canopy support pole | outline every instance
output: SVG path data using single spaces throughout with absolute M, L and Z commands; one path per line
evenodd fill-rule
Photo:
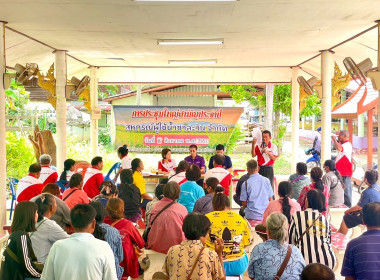
M 377 138 L 378 136 L 377 154 L 377 162 L 378 170 L 380 167 L 380 90 L 379 92 L 377 109 L 378 115 L 377 121 L 378 129 L 378 133 Z M 379 71 L 380 69 L 380 20 L 379 20 L 377 21 L 376 21 L 378 25 L 378 46 L 377 50 L 378 54 L 377 59 L 377 67 Z
M 367 161 L 367 168 L 371 168 L 372 170 L 372 163 L 373 155 L 372 157 L 373 147 L 373 109 L 370 109 L 368 112 L 368 142 Z
M 264 129 L 267 130 L 269 130 L 273 135 L 273 104 L 274 88 L 274 84 L 267 84 L 265 89 L 266 99 L 266 108 L 265 125 Z
M 90 112 L 91 113 L 90 132 L 90 140 L 91 154 L 91 158 L 97 157 L 98 153 L 98 119 L 95 117 L 93 112 Z M 98 107 L 98 89 L 97 72 L 97 68 L 91 65 L 90 70 L 90 92 L 91 110 L 93 111 L 93 109 Z
M 348 119 L 348 124 L 349 138 L 349 142 L 352 143 L 353 143 L 353 119 Z
M 333 68 L 332 57 L 332 52 L 328 50 L 322 50 L 321 53 L 321 66 L 322 88 L 322 124 L 321 155 L 321 163 L 323 164 L 326 160 L 331 159 L 331 113 L 332 101 L 331 97 L 332 93 L 332 79 L 333 77 L 332 72 Z
M 5 93 L 3 77 L 5 70 L 5 26 L 6 22 L 0 21 L 0 83 L 0 159 L 1 157 L 0 164 L 0 205 L 2 205 L 0 209 L 0 232 L 3 232 L 3 227 L 6 223 L 6 161 L 6 133 L 5 98 Z
M 292 130 L 291 141 L 292 145 L 291 168 L 291 172 L 294 173 L 296 172 L 296 165 L 298 160 L 299 144 L 299 114 L 300 116 L 299 107 L 299 98 L 300 100 L 299 91 L 299 84 L 297 81 L 297 76 L 298 78 L 300 68 L 298 67 L 292 67 L 292 79 L 291 83 L 292 87 Z
M 55 53 L 56 77 L 56 95 L 57 99 L 56 110 L 56 125 L 57 141 L 56 145 L 57 157 L 57 168 L 58 174 L 62 172 L 64 168 L 64 161 L 66 158 L 66 117 L 67 113 L 66 98 L 66 92 L 67 70 L 66 51 L 61 50 L 57 50 Z
M 138 85 L 137 88 L 136 101 L 136 105 L 140 106 L 141 105 L 141 101 L 142 87 L 141 85 Z

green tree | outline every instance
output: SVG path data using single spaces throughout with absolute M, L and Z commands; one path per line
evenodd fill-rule
M 314 116 L 319 117 L 321 114 L 321 101 L 316 93 L 314 93 L 314 94 L 307 97 L 306 100 L 306 105 L 304 109 L 300 112 L 300 116 L 303 117 L 310 117 L 314 115 Z

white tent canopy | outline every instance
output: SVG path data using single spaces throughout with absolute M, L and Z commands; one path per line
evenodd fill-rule
M 235 2 L 141 2 L 119 0 L 101 1 L 102 0 L 84 1 L 67 0 L 63 1 L 0 1 L 0 20 L 8 21 L 6 35 L 7 66 L 13 66 L 17 63 L 37 62 L 42 70 L 46 71 L 54 61 L 53 49 L 64 50 L 82 62 L 68 57 L 68 76 L 87 74 L 89 65 L 101 67 L 98 72 L 99 82 L 156 83 L 230 83 L 289 82 L 291 77 L 291 66 L 296 66 L 318 54 L 320 50 L 328 49 L 375 25 L 374 21 L 380 19 L 379 0 L 340 0 L 336 1 L 322 0 L 311 1 L 291 0 L 274 0 L 270 1 L 242 0 Z M 333 49 L 335 53 L 334 59 L 340 63 L 344 57 L 350 56 L 357 60 L 369 57 L 375 62 L 376 58 L 377 41 L 376 30 L 373 30 L 343 45 Z M 208 46 L 162 46 L 157 44 L 157 39 L 215 39 L 224 38 L 224 45 Z M 168 64 L 168 60 L 204 60 L 217 59 L 217 65 L 204 67 L 173 67 Z M 316 76 L 320 75 L 320 56 L 300 66 L 306 71 Z M 52 47 L 48 47 L 11 30 L 23 33 Z M 306 72 L 300 72 L 308 79 Z

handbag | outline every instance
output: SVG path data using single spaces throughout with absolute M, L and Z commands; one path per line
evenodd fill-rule
M 239 210 L 239 215 L 243 217 L 244 219 L 245 215 L 245 210 L 247 206 L 241 206 Z M 248 197 L 247 186 L 247 181 L 245 181 L 245 186 L 247 195 Z
M 148 236 L 152 226 L 154 222 L 162 212 L 168 208 L 176 202 L 174 201 L 164 207 L 156 216 L 151 222 L 150 226 L 147 227 L 143 233 L 142 237 L 145 243 L 147 243 L 148 239 Z
M 298 246 L 299 243 L 303 237 L 309 230 L 310 228 L 314 226 L 317 220 L 320 220 L 318 219 L 322 216 L 321 212 L 318 217 L 314 220 L 312 224 L 305 229 L 305 230 L 297 240 L 294 245 Z
M 291 256 L 292 250 L 292 248 L 289 244 L 288 247 L 287 253 L 283 262 L 277 273 L 273 279 L 276 280 L 280 280 L 281 277 L 288 263 Z

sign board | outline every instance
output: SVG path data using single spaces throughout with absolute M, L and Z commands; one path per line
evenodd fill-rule
M 221 144 L 226 145 L 244 108 L 222 107 L 208 107 L 140 106 L 113 106 L 116 125 L 116 144 L 120 146 L 127 143 L 129 151 L 142 152 L 160 152 L 164 148 L 169 148 L 174 152 L 188 152 L 188 147 L 192 144 L 197 144 L 199 152 L 214 153 L 216 145 Z

